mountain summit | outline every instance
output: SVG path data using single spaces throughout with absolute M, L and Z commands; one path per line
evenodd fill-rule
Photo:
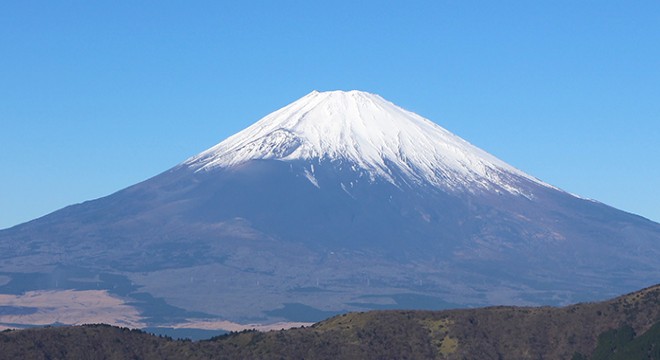
M 563 304 L 603 299 L 655 283 L 660 275 L 660 224 L 597 202 L 576 197 L 533 178 L 414 113 L 406 111 L 376 95 L 355 91 L 312 92 L 215 146 L 150 179 L 103 198 L 67 207 L 22 225 L 0 231 L 0 294 L 21 294 L 34 291 L 105 291 L 138 309 L 146 324 L 170 326 L 184 322 L 227 320 L 245 322 L 316 321 L 338 312 L 394 308 L 438 309 L 457 306 Z
M 498 190 L 517 192 L 510 184 L 512 178 L 523 178 L 542 183 L 478 148 L 423 117 L 403 109 L 377 95 L 358 91 L 341 91 L 319 92 L 315 91 L 291 104 L 265 117 L 246 129 L 204 152 L 186 161 L 187 165 L 197 170 L 208 170 L 240 164 L 250 160 L 261 159 L 325 161 L 352 166 L 354 170 L 359 170 L 371 179 L 380 178 L 395 184 L 408 183 L 427 183 L 449 189 L 464 190 Z

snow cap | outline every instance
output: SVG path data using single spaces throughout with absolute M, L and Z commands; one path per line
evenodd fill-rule
M 377 178 L 383 178 L 392 182 L 397 182 L 392 176 L 393 167 L 412 181 L 429 183 L 451 188 L 459 188 L 475 185 L 487 188 L 491 185 L 513 192 L 505 179 L 513 176 L 525 178 L 546 185 L 471 144 L 434 123 L 412 112 L 403 109 L 375 94 L 355 90 L 345 91 L 312 92 L 298 100 L 266 116 L 252 125 L 215 146 L 184 162 L 197 171 L 232 166 L 254 159 L 344 161 L 348 161 Z

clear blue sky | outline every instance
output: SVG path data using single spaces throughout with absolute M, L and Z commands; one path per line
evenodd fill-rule
M 0 228 L 8 227 L 46 214 L 67 205 L 103 196 L 160 173 L 313 90 L 356 89 L 372 92 L 432 120 L 463 138 L 538 178 L 567 190 L 660 222 L 660 1 L 250 1 L 24 1 L 0 2 Z

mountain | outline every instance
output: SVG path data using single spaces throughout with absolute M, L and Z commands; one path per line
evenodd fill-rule
M 660 359 L 660 286 L 655 286 L 603 302 L 579 304 L 559 308 L 551 307 L 498 307 L 437 311 L 377 311 L 343 314 L 303 328 L 267 332 L 245 331 L 198 342 L 184 341 L 154 336 L 138 331 L 101 325 L 31 329 L 0 333 L 1 359 L 32 358 L 67 359 L 87 358 L 194 359 L 483 359 L 627 359 Z
M 432 309 L 506 304 L 529 305 L 557 305 L 608 298 L 656 282 L 660 274 L 660 224 L 563 191 L 524 173 L 434 124 L 375 95 L 356 91 L 312 92 L 215 146 L 150 179 L 103 198 L 73 205 L 38 219 L 0 231 L 0 293 L 15 296 L 13 312 L 24 312 L 20 306 L 43 310 L 37 305 L 26 305 L 26 294 L 70 289 L 124 300 L 123 305 L 136 309 L 141 317 L 121 320 L 131 324 L 162 325 L 228 320 L 236 322 L 314 321 L 346 311 L 401 308 Z M 0 323 L 22 324 L 25 319 L 17 315 Z M 74 323 L 74 319 L 56 319 L 62 323 Z

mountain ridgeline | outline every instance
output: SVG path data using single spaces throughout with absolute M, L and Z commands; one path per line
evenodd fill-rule
M 100 325 L 19 330 L 0 333 L 0 359 L 72 359 L 76 358 L 207 359 L 497 359 L 571 359 L 578 360 L 627 359 L 660 359 L 660 286 L 655 286 L 605 302 L 578 304 L 560 308 L 548 307 L 496 307 L 473 309 L 438 311 L 415 311 L 393 310 L 342 314 L 307 327 L 268 332 L 246 331 L 220 336 L 207 341 L 192 342 L 154 336 L 139 331 Z
M 422 117 L 397 106 L 376 95 L 357 91 L 312 92 L 215 146 L 150 179 L 102 198 L 73 205 L 0 233 L 0 294 L 20 294 L 30 290 L 99 289 L 137 305 L 148 325 L 166 325 L 189 319 L 225 319 L 238 322 L 317 321 L 335 313 L 396 308 L 438 309 L 462 306 L 515 305 L 558 305 L 609 298 L 656 282 L 660 276 L 660 224 L 562 191 L 519 170 Z

